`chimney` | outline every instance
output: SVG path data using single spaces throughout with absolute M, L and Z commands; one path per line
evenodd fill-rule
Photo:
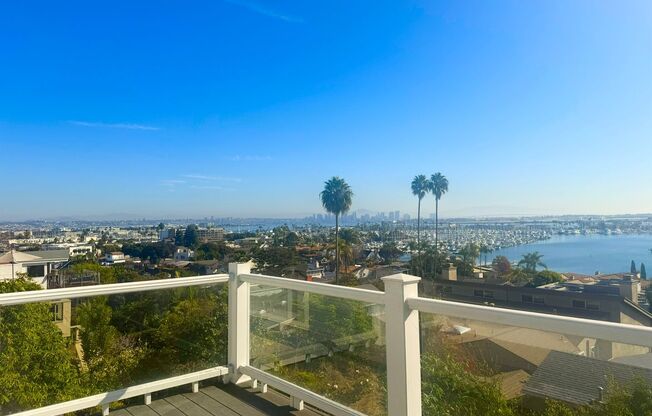
M 442 280 L 455 281 L 457 281 L 457 267 L 452 264 L 453 263 L 449 263 L 447 267 L 443 267 L 442 270 L 441 276 Z
M 624 276 L 619 283 L 619 291 L 621 296 L 628 299 L 634 303 L 638 304 L 638 293 L 639 281 L 633 277 L 634 275 L 629 274 Z

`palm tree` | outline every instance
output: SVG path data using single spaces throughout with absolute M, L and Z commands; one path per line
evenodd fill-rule
M 439 201 L 444 194 L 448 191 L 448 181 L 446 177 L 439 172 L 438 172 L 431 176 L 429 183 L 429 189 L 433 194 L 435 198 L 436 209 L 435 212 L 435 226 L 436 230 L 435 239 L 435 247 L 438 252 L 438 238 L 439 234 L 438 223 L 438 211 Z M 435 264 L 435 269 L 437 268 L 437 264 Z M 439 258 L 436 256 L 435 261 Z
M 336 284 L 339 284 L 339 216 L 349 211 L 352 204 L 353 193 L 350 187 L 343 178 L 333 177 L 325 182 L 324 189 L 320 194 L 320 198 L 323 206 L 327 212 L 335 215 L 336 223 L 336 257 L 335 268 Z
M 461 257 L 463 262 L 466 263 L 472 267 L 474 267 L 476 263 L 476 259 L 480 256 L 480 247 L 474 243 L 470 243 L 465 246 L 458 252 Z
M 521 284 L 529 281 L 531 278 L 530 274 L 525 270 L 519 267 L 514 267 L 516 268 L 511 269 L 508 273 L 502 276 L 505 281 L 514 284 Z
M 534 253 L 529 253 L 522 255 L 522 259 L 518 263 L 519 266 L 524 266 L 524 269 L 528 272 L 536 272 L 537 265 L 542 267 L 547 268 L 547 267 L 541 260 L 543 256 L 538 252 L 532 252 Z
M 416 175 L 411 184 L 411 188 L 413 195 L 418 196 L 418 204 L 417 227 L 417 255 L 419 254 L 420 246 L 420 220 L 421 202 L 423 198 L 424 198 L 430 187 L 429 181 L 425 175 Z
M 340 260 L 346 271 L 349 267 L 353 263 L 354 257 L 354 253 L 352 245 L 346 240 L 342 239 L 338 243 L 340 255 Z

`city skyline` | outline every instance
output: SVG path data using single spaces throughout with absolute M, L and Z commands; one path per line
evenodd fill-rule
M 325 180 L 334 175 L 344 177 L 354 190 L 353 210 L 400 211 L 415 217 L 417 204 L 408 187 L 414 175 L 441 172 L 450 180 L 450 190 L 441 201 L 441 218 L 472 216 L 641 214 L 652 211 L 652 194 L 645 192 L 652 178 L 646 165 L 652 150 L 652 35 L 650 3 L 539 2 L 406 3 L 338 2 L 309 6 L 301 3 L 233 0 L 185 6 L 171 2 L 154 8 L 115 2 L 110 8 L 80 3 L 7 4 L 0 7 L 0 37 L 8 65 L 0 66 L 0 173 L 5 197 L 0 205 L 0 221 L 63 217 L 97 217 L 117 215 L 153 218 L 201 218 L 207 216 L 292 218 L 322 212 L 318 195 Z M 434 211 L 433 197 L 424 198 L 424 218 Z

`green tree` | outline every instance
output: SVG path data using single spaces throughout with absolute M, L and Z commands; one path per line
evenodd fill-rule
M 488 246 L 483 244 L 483 245 L 480 246 L 480 262 L 481 264 L 486 266 L 487 264 L 487 253 L 488 255 L 491 251 Z M 482 262 L 482 257 L 484 254 L 484 262 Z
M 158 224 L 157 229 L 158 231 L 162 231 L 165 227 L 165 224 L 162 222 Z
M 81 382 L 76 363 L 66 340 L 52 321 L 50 306 L 46 303 L 34 303 L 0 308 L 0 393 L 0 406 L 6 414 L 81 397 L 87 393 Z M 42 289 L 42 287 L 22 277 L 10 281 L 0 282 L 0 293 Z
M 610 416 L 647 416 L 652 415 L 652 386 L 641 379 L 635 379 L 625 385 L 610 384 L 605 394 L 606 400 L 602 403 L 590 408 L 582 409 L 586 412 L 581 415 Z
M 90 359 L 110 353 L 112 348 L 116 343 L 119 336 L 117 329 L 111 325 L 112 309 L 107 305 L 105 297 L 94 297 L 84 303 L 77 308 L 78 321 L 81 327 L 81 337 L 84 350 L 85 358 Z
M 543 255 L 538 252 L 533 252 L 524 254 L 518 264 L 519 266 L 523 266 L 526 271 L 534 273 L 538 265 L 539 266 L 546 268 L 548 267 L 542 262 Z
M 411 188 L 413 195 L 417 196 L 418 200 L 417 225 L 417 256 L 421 255 L 420 254 L 420 228 L 421 206 L 421 202 L 430 188 L 430 183 L 425 175 L 418 175 L 414 177 L 411 183 Z M 420 269 L 417 274 L 421 273 Z
M 448 187 L 449 183 L 446 177 L 439 172 L 432 175 L 429 182 L 429 189 L 435 197 L 435 250 L 439 250 L 438 242 L 439 232 L 438 212 L 439 206 L 439 202 L 444 194 L 448 191 Z M 435 256 L 435 260 L 436 260 L 438 256 Z M 438 267 L 435 265 L 435 269 Z
M 521 267 L 516 267 L 511 269 L 511 271 L 503 277 L 505 281 L 509 282 L 513 284 L 525 284 L 531 281 L 532 277 L 532 273 Z
M 175 245 L 180 246 L 184 245 L 184 231 L 181 229 L 176 229 L 175 234 Z
M 217 243 L 213 242 L 206 243 L 200 244 L 196 251 L 195 256 L 196 260 L 223 260 L 229 251 L 229 250 L 223 242 Z
M 644 280 L 647 280 L 647 276 L 646 272 L 645 265 L 644 263 L 641 263 L 640 270 L 640 278 Z
M 388 263 L 390 263 L 395 260 L 399 258 L 402 254 L 401 250 L 396 246 L 396 243 L 392 242 L 385 242 L 381 247 L 379 251 L 379 255 Z
M 195 248 L 199 242 L 198 235 L 198 228 L 196 224 L 191 224 L 186 227 L 183 240 L 185 246 L 189 248 Z
M 286 237 L 285 240 L 284 244 L 288 247 L 296 247 L 299 243 L 299 239 L 300 241 L 298 234 L 294 232 L 289 232 Z
M 534 275 L 529 285 L 533 287 L 536 287 L 544 285 L 563 281 L 563 276 L 559 273 L 553 271 L 547 270 L 543 270 Z
M 422 383 L 423 415 L 478 416 L 513 416 L 514 412 L 508 402 L 502 394 L 499 385 L 474 374 L 465 362 L 445 352 L 425 354 L 422 358 Z
M 351 266 L 354 261 L 354 253 L 353 248 L 351 244 L 345 240 L 341 239 L 339 243 L 340 260 L 346 271 L 350 265 Z M 348 274 L 348 269 L 347 272 Z
M 358 335 L 372 330 L 372 319 L 366 307 L 363 303 L 334 297 L 311 294 L 309 298 L 310 332 L 306 336 L 312 339 L 308 342 L 318 342 L 331 341 L 340 338 Z
M 130 338 L 121 334 L 111 323 L 113 312 L 107 301 L 106 297 L 95 297 L 81 305 L 77 310 L 78 320 L 81 327 L 81 337 L 85 360 L 88 366 L 89 376 L 95 389 L 99 391 L 108 391 L 132 384 L 136 381 L 135 375 L 138 367 L 145 355 L 144 348 L 140 347 Z
M 473 243 L 469 243 L 461 249 L 459 253 L 462 259 L 462 261 L 472 266 L 475 266 L 476 260 L 480 254 L 480 247 Z
M 355 229 L 351 228 L 343 228 L 340 232 L 340 239 L 347 242 L 348 244 L 352 245 L 359 244 L 360 240 L 360 236 L 359 234 Z
M 349 211 L 352 204 L 353 193 L 350 187 L 343 178 L 333 177 L 325 182 L 323 191 L 319 194 L 323 206 L 327 211 L 335 216 L 336 224 L 335 228 L 336 236 L 335 246 L 336 252 L 335 271 L 336 283 L 339 283 L 339 216 Z
M 299 256 L 294 248 L 284 247 L 277 247 L 273 246 L 265 249 L 258 249 L 252 252 L 252 256 L 258 268 L 261 272 L 276 276 L 282 276 L 291 271 L 295 271 L 299 268 L 303 268 L 305 272 L 306 265 Z
M 85 261 L 85 262 L 76 263 L 70 266 L 73 271 L 78 274 L 82 274 L 86 271 L 98 272 L 100 276 L 100 282 L 103 284 L 117 283 L 116 268 L 112 267 L 103 266 L 97 263 Z
M 225 289 L 215 294 L 211 293 L 205 296 L 191 297 L 181 301 L 169 310 L 163 317 L 155 337 L 158 348 L 150 359 L 151 363 L 162 363 L 164 370 L 170 371 L 169 365 L 185 370 L 192 371 L 223 363 L 226 358 L 227 338 L 227 298 Z

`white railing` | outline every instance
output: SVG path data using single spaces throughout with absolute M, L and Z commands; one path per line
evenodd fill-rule
M 417 297 L 407 299 L 408 306 L 412 309 L 427 313 L 442 315 L 458 318 L 462 318 L 503 325 L 577 336 L 640 346 L 652 347 L 652 328 L 635 325 L 624 324 L 554 315 L 507 309 Z
M 68 288 L 18 292 L 0 294 L 0 306 L 6 306 L 38 302 L 42 302 L 98 296 L 120 294 L 197 286 L 203 286 L 228 282 L 229 278 L 228 274 L 215 274 L 202 276 L 144 281 L 100 285 Z
M 68 413 L 101 406 L 103 415 L 109 415 L 109 407 L 111 403 L 139 396 L 143 396 L 145 404 L 151 404 L 151 394 L 163 390 L 190 384 L 193 392 L 197 392 L 199 388 L 199 382 L 205 380 L 227 375 L 229 371 L 228 367 L 221 366 L 212 368 L 152 382 L 129 387 L 65 402 L 51 405 L 36 409 L 13 414 L 12 416 L 47 416 L 60 415 Z
M 647 347 L 652 347 L 652 328 L 506 309 L 423 298 L 418 296 L 417 287 L 420 278 L 408 275 L 399 274 L 383 278 L 386 292 L 375 291 L 261 275 L 251 274 L 249 264 L 229 264 L 229 275 L 216 275 L 41 291 L 0 294 L 0 306 L 66 299 L 193 286 L 200 286 L 229 282 L 228 355 L 228 367 L 221 367 L 141 385 L 20 413 L 21 416 L 56 415 L 102 405 L 104 414 L 108 414 L 108 405 L 114 401 L 143 395 L 147 404 L 151 398 L 151 393 L 162 389 L 190 383 L 195 391 L 200 380 L 221 376 L 233 383 L 250 382 L 264 392 L 269 385 L 290 395 L 292 406 L 301 410 L 305 402 L 334 415 L 361 415 L 356 411 L 250 365 L 250 285 L 254 284 L 299 291 L 381 305 L 385 307 L 388 413 L 393 416 L 421 416 L 421 372 L 419 332 L 419 312 L 441 315 L 604 340 Z

